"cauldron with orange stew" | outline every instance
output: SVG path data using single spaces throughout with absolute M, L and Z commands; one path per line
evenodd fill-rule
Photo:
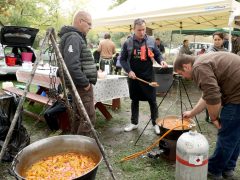
M 24 179 L 28 180 L 35 179 L 62 179 L 67 180 L 67 179 L 90 180 L 94 180 L 96 175 L 97 171 L 99 165 L 102 160 L 102 156 L 97 144 L 94 139 L 85 136 L 77 135 L 62 135 L 60 136 L 55 136 L 40 140 L 31 144 L 18 153 L 14 160 L 12 164 L 12 169 L 14 172 L 16 179 Z
M 160 136 L 164 135 L 167 131 L 177 126 L 186 125 L 183 127 L 179 127 L 173 130 L 159 142 L 159 148 L 162 152 L 162 156 L 167 159 L 170 160 L 175 161 L 176 159 L 176 144 L 178 139 L 184 132 L 188 132 L 190 129 L 189 125 L 193 122 L 192 121 L 191 119 L 183 119 L 183 121 L 177 116 L 165 116 L 167 117 L 157 119 L 157 125 L 159 125 L 160 129 Z M 187 126 L 189 127 L 184 127 Z
M 183 127 L 179 127 L 170 132 L 165 138 L 173 140 L 177 140 L 180 135 L 185 132 L 187 132 L 191 129 L 190 128 L 189 126 L 192 121 L 191 119 L 184 118 L 183 121 L 177 116 L 171 115 L 173 116 L 167 116 L 161 119 L 160 118 L 156 120 L 157 125 L 159 125 L 161 134 L 159 135 L 162 135 L 166 133 L 169 130 L 177 126 L 185 125 Z M 189 127 L 186 127 L 187 126 Z

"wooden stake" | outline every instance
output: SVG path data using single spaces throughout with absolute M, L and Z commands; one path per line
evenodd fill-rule
M 25 88 L 22 96 L 21 97 L 18 105 L 14 116 L 12 121 L 8 132 L 3 145 L 1 150 L 0 157 L 0 163 L 3 157 L 7 147 L 10 141 L 13 131 L 18 119 L 19 115 L 21 112 L 23 105 L 24 102 L 26 98 L 27 93 L 29 90 L 30 85 L 34 76 L 36 70 L 39 63 L 39 58 L 37 58 L 34 64 L 33 68 L 31 72 L 30 79 L 29 79 Z M 49 34 L 47 34 L 44 39 L 43 43 L 41 47 L 41 52 L 40 52 L 41 54 L 43 50 L 46 43 L 46 41 L 49 37 Z
M 67 76 L 68 80 L 69 78 L 70 84 L 71 92 L 73 92 L 73 95 L 76 100 L 76 103 L 78 111 L 82 113 L 84 117 L 90 126 L 95 139 L 98 146 L 102 154 L 104 160 L 111 175 L 114 180 L 116 179 L 113 173 L 113 170 L 110 164 L 107 159 L 104 149 L 98 137 L 93 125 L 92 124 L 87 113 L 80 97 L 78 93 L 75 85 L 68 70 L 61 54 L 56 42 L 55 37 L 55 33 L 53 28 L 49 30 L 50 32 L 50 39 L 56 54 L 57 58 L 57 59 L 61 65 L 63 71 Z

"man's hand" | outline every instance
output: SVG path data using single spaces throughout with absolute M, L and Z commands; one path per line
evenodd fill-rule
M 132 71 L 131 70 L 128 74 L 128 77 L 132 79 L 136 79 L 136 76 L 134 72 Z
M 161 61 L 161 64 L 163 68 L 167 68 L 168 66 L 168 65 L 165 61 Z
M 221 129 L 221 125 L 219 121 L 220 120 L 216 120 L 212 121 L 212 122 L 215 126 L 217 129 Z
M 186 118 L 192 118 L 192 111 L 187 111 L 183 112 L 183 117 Z
M 222 128 L 221 127 L 221 125 L 219 119 L 218 119 L 221 108 L 221 103 L 220 103 L 213 105 L 208 105 L 207 103 L 207 107 L 210 118 L 212 122 L 216 127 L 218 129 Z
M 88 86 L 83 89 L 86 91 L 88 91 L 90 89 L 91 85 L 90 83 Z

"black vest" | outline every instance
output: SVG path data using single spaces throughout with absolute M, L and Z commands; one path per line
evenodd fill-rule
M 61 37 L 61 42 L 63 42 L 64 43 L 69 36 L 73 35 L 77 35 L 78 36 L 80 41 L 78 42 L 80 43 L 82 48 L 81 51 L 80 57 L 81 67 L 80 67 L 82 71 L 86 76 L 91 84 L 96 84 L 97 80 L 97 72 L 96 65 L 93 58 L 92 54 L 90 50 L 87 46 L 87 42 L 85 41 L 81 35 L 76 32 L 69 32 L 65 34 L 64 34 L 62 38 Z M 63 52 L 63 50 L 64 44 L 60 44 L 61 52 Z

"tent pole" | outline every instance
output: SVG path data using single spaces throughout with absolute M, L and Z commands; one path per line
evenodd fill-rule
M 228 42 L 229 40 L 228 51 L 231 52 L 232 50 L 232 34 L 233 26 L 232 26 L 234 19 L 235 16 L 234 13 L 233 9 L 230 13 L 229 22 L 228 21 L 229 31 L 229 37 Z
M 229 35 L 228 42 L 229 40 L 228 51 L 231 52 L 232 50 L 232 27 L 230 27 L 229 30 Z
M 231 0 L 231 9 L 229 18 L 228 22 L 229 30 L 229 37 L 228 42 L 229 40 L 228 51 L 231 52 L 232 50 L 232 36 L 233 24 L 236 14 L 236 10 L 234 10 L 233 4 L 234 0 Z
M 169 54 L 170 56 L 170 51 L 172 48 L 171 49 L 173 37 L 173 31 L 171 31 L 170 43 Z

